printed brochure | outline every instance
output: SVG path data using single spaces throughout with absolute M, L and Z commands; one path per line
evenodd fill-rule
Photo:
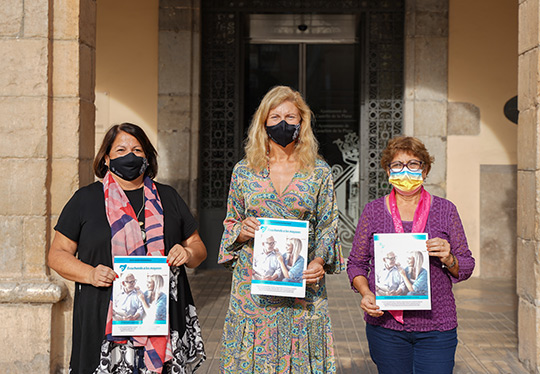
M 114 261 L 114 270 L 120 277 L 113 282 L 113 311 L 112 336 L 133 336 L 168 335 L 168 316 L 169 310 L 168 306 L 169 296 L 169 270 L 165 256 L 115 256 Z
M 392 233 L 390 234 L 374 234 L 376 301 L 381 310 L 431 310 L 429 257 L 426 247 L 426 242 L 428 238 L 426 233 Z
M 253 273 L 251 285 L 251 294 L 281 296 L 301 298 L 305 298 L 305 282 L 302 278 L 303 272 L 307 266 L 309 221 L 263 218 L 258 218 L 261 224 L 255 235 L 253 257 Z

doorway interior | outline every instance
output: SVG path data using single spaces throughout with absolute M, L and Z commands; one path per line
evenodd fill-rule
M 312 125 L 320 146 L 320 153 L 332 168 L 340 213 L 340 231 L 353 233 L 358 218 L 359 204 L 359 169 L 358 160 L 359 152 L 361 100 L 360 81 L 363 65 L 360 59 L 359 33 L 358 28 L 361 24 L 356 15 L 347 14 L 250 14 L 245 50 L 244 109 L 244 134 L 246 134 L 251 118 L 264 95 L 271 88 L 277 85 L 287 85 L 300 92 L 308 103 L 314 115 Z
M 268 9 L 264 5 L 267 1 L 260 1 L 259 8 L 242 8 L 242 2 L 234 8 L 224 5 L 205 8 L 203 1 L 201 108 L 200 232 L 208 248 L 207 267 L 215 267 L 223 227 L 231 170 L 243 156 L 243 144 L 250 119 L 261 99 L 270 87 L 280 84 L 288 85 L 302 92 L 315 115 L 314 130 L 319 141 L 321 154 L 332 167 L 340 212 L 340 236 L 347 256 L 360 212 L 366 202 L 380 196 L 388 191 L 388 183 L 378 164 L 378 158 L 388 139 L 401 133 L 402 128 L 404 11 L 403 1 L 384 1 L 384 9 L 362 3 L 352 6 L 350 2 L 340 1 L 325 9 L 298 9 L 291 8 L 289 13 L 275 13 L 275 5 L 268 1 Z

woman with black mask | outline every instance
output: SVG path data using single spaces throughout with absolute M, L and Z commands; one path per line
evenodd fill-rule
M 205 358 L 200 329 L 184 266 L 197 267 L 206 257 L 206 249 L 197 231 L 197 224 L 183 200 L 173 188 L 153 181 L 157 173 L 157 152 L 142 129 L 134 124 L 124 123 L 112 127 L 106 134 L 94 162 L 94 174 L 102 180 L 78 190 L 64 208 L 55 227 L 56 232 L 48 256 L 49 266 L 65 278 L 75 282 L 72 349 L 69 373 L 182 373 L 194 371 Z M 114 256 L 167 256 L 170 273 L 168 336 L 143 336 L 113 337 L 111 333 L 112 313 L 111 286 L 118 276 L 112 267 Z
M 235 166 L 232 175 L 226 215 L 218 262 L 233 269 L 233 274 L 230 301 L 223 332 L 220 372 L 233 374 L 300 373 L 335 373 L 336 369 L 325 282 L 325 273 L 338 273 L 344 268 L 338 234 L 338 210 L 335 197 L 331 168 L 318 156 L 318 145 L 311 128 L 311 111 L 299 93 L 285 86 L 277 86 L 270 90 L 262 100 L 251 122 L 246 147 L 246 157 Z M 307 284 L 305 298 L 251 295 L 251 285 L 254 236 L 260 224 L 258 217 L 309 221 L 309 234 L 307 268 L 302 274 Z

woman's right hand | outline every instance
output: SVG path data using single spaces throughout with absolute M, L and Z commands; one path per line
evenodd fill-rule
M 253 217 L 248 217 L 241 222 L 241 229 L 236 241 L 240 243 L 245 242 L 255 237 L 255 231 L 259 230 L 260 222 L 257 218 Z
M 381 317 L 384 313 L 376 304 L 375 294 L 370 290 L 367 278 L 364 276 L 360 275 L 353 278 L 353 285 L 356 290 L 362 295 L 361 304 L 361 308 L 369 315 L 373 317 Z
M 369 292 L 364 295 L 363 296 L 361 302 L 361 308 L 369 315 L 373 317 L 378 317 L 383 316 L 384 312 L 380 310 L 379 306 L 376 305 L 376 300 L 375 295 L 371 292 Z
M 89 274 L 89 278 L 87 283 L 91 284 L 96 287 L 110 287 L 113 281 L 118 277 L 116 273 L 109 267 L 100 264 L 92 269 Z

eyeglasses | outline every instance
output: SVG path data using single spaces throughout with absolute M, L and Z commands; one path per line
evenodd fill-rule
M 388 165 L 389 168 L 391 172 L 401 172 L 405 166 L 409 171 L 418 171 L 423 169 L 424 162 L 417 160 L 411 160 L 406 163 L 405 164 L 399 161 L 393 162 Z
M 392 257 L 385 257 L 386 260 L 393 260 L 397 257 L 394 256 Z
M 276 242 L 274 241 L 270 242 L 263 242 L 264 245 L 272 245 Z
M 129 280 L 131 281 L 126 280 L 125 283 L 133 284 L 136 283 L 136 280 Z

